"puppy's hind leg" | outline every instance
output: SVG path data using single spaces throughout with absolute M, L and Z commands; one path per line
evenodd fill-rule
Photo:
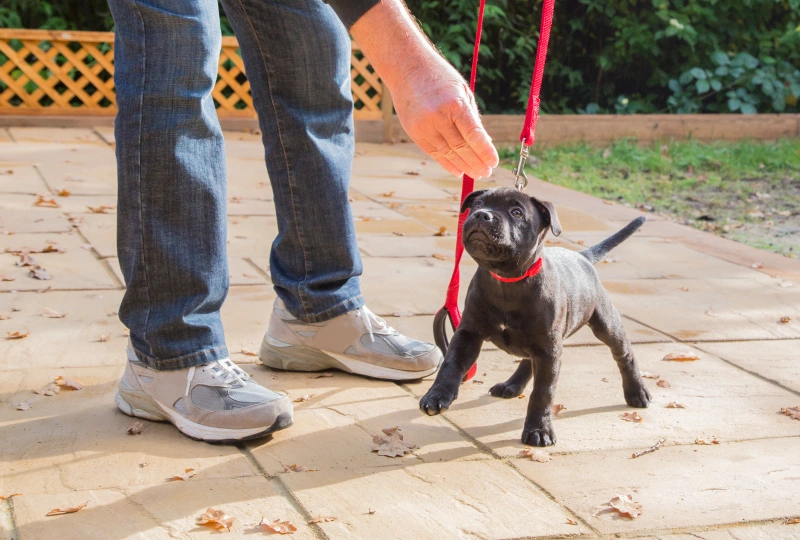
M 528 383 L 531 379 L 533 374 L 531 359 L 522 359 L 517 369 L 511 377 L 505 382 L 495 384 L 490 390 L 492 396 L 508 399 L 509 398 L 520 396 Z
M 621 373 L 625 399 L 628 405 L 639 408 L 646 408 L 651 400 L 651 396 L 645 385 L 628 339 L 625 332 L 620 315 L 606 296 L 599 304 L 588 324 L 597 338 L 609 347 Z

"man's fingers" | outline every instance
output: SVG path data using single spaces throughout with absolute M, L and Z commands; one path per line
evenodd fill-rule
M 471 107 L 467 107 L 462 113 L 455 118 L 455 125 L 463 138 L 472 150 L 486 167 L 493 168 L 498 166 L 499 162 L 499 157 L 491 139 L 483 127 L 476 111 Z
M 457 177 L 461 177 L 463 171 L 449 160 L 440 154 L 434 145 L 426 141 L 422 141 L 417 144 L 422 150 L 436 161 L 451 174 Z

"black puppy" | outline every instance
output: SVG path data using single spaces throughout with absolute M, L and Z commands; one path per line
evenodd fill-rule
M 434 384 L 420 401 L 420 409 L 431 416 L 446 411 L 457 397 L 462 378 L 477 359 L 484 341 L 490 341 L 505 352 L 524 359 L 510 379 L 491 388 L 491 395 L 507 398 L 519 396 L 533 375 L 534 382 L 521 442 L 534 446 L 555 445 L 556 438 L 552 423 L 552 408 L 564 340 L 588 323 L 595 336 L 610 348 L 621 374 L 625 399 L 629 406 L 646 408 L 651 397 L 643 381 L 620 318 L 592 265 L 639 229 L 646 219 L 642 216 L 599 244 L 578 253 L 562 248 L 544 248 L 544 239 L 549 229 L 558 237 L 561 228 L 554 206 L 513 189 L 502 189 L 476 191 L 465 200 L 462 210 L 471 209 L 463 228 L 463 241 L 466 250 L 480 266 L 469 287 L 463 319 L 454 335 Z

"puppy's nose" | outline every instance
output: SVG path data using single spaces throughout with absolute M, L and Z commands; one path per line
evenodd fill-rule
M 476 217 L 477 219 L 489 222 L 491 222 L 493 218 L 491 213 L 484 211 L 479 211 L 478 215 Z

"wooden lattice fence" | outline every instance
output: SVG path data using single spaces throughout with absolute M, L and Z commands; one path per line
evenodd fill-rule
M 91 116 L 116 114 L 113 74 L 113 33 L 6 29 L 0 29 L 0 115 L 82 115 Z M 254 118 L 255 113 L 243 64 L 235 37 L 223 37 L 218 79 L 212 93 L 220 117 Z M 351 84 L 355 106 L 354 114 L 357 119 L 380 119 L 390 103 L 390 98 L 379 78 L 354 42 L 351 57 Z

